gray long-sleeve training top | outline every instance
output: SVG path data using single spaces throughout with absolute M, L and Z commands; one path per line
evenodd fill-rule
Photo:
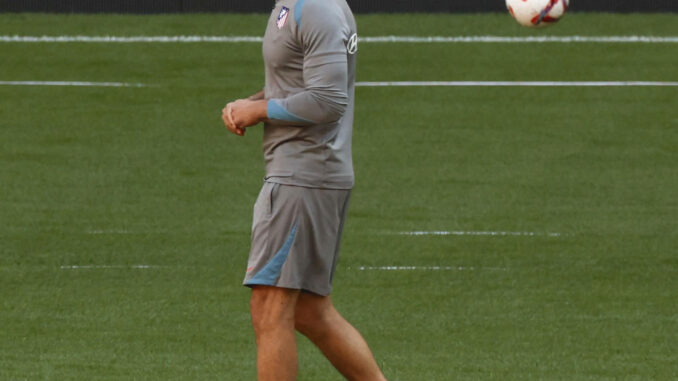
M 269 122 L 265 124 L 263 145 L 267 181 L 284 184 L 327 189 L 351 189 L 354 184 L 351 144 L 354 114 L 354 88 L 358 37 L 355 19 L 345 0 L 278 0 L 273 10 L 267 26 L 263 44 L 266 77 L 265 96 L 269 99 L 267 109 Z

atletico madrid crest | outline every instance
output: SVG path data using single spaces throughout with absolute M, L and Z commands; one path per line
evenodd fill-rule
M 287 20 L 289 15 L 289 8 L 283 6 L 279 15 L 277 18 L 277 25 L 278 29 L 282 29 L 286 23 Z

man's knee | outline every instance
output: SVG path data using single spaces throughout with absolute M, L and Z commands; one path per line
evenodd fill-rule
M 333 308 L 329 297 L 324 297 L 308 294 L 301 294 L 297 303 L 295 315 L 295 329 L 306 336 L 315 336 L 324 332 L 331 319 Z
M 250 303 L 250 309 L 253 328 L 257 334 L 264 333 L 270 330 L 294 328 L 294 319 L 296 302 L 299 291 L 272 287 L 262 287 L 258 286 L 253 288 Z

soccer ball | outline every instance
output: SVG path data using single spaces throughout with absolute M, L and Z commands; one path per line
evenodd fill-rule
M 537 28 L 550 25 L 558 21 L 566 12 L 569 6 L 569 0 L 506 0 L 507 7 L 514 19 L 524 26 Z

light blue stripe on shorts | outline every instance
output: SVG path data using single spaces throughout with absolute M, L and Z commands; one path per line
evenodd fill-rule
M 297 224 L 296 222 L 283 245 L 280 249 L 266 265 L 245 284 L 248 285 L 263 285 L 274 286 L 279 278 L 283 266 L 286 261 L 288 256 L 297 231 Z

